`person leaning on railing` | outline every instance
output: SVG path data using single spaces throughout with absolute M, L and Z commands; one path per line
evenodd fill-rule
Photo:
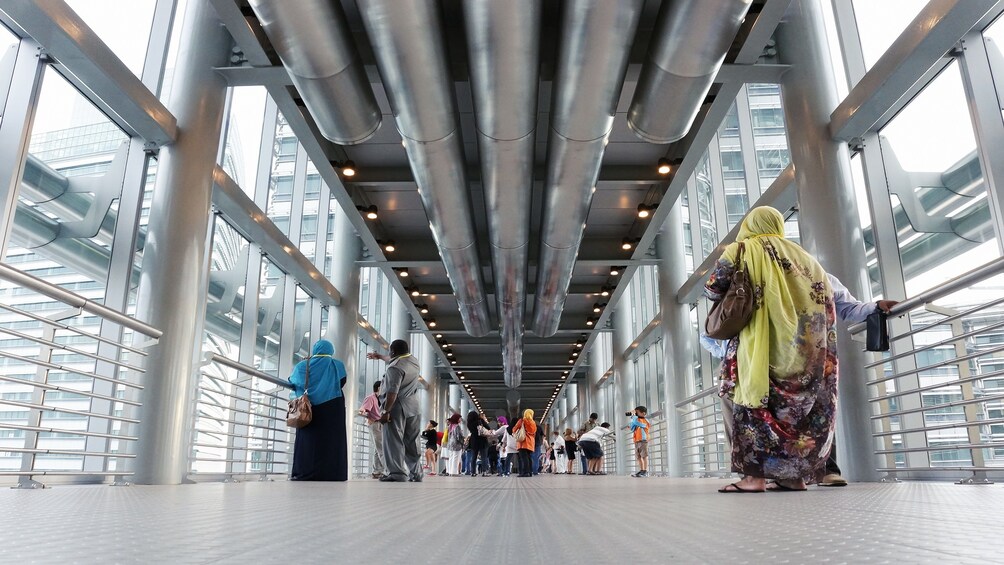
M 288 380 L 293 386 L 292 396 L 299 397 L 306 393 L 312 405 L 312 418 L 310 424 L 297 430 L 295 436 L 291 480 L 306 481 L 346 481 L 348 477 L 348 463 L 345 409 L 345 399 L 342 392 L 347 376 L 344 364 L 334 357 L 334 345 L 326 340 L 319 340 L 313 347 L 311 356 L 297 364 Z M 309 381 L 306 392 L 304 388 L 309 364 Z
M 856 323 L 865 321 L 868 316 L 877 310 L 881 310 L 888 313 L 898 302 L 894 300 L 883 300 L 865 303 L 858 301 L 841 282 L 833 275 L 827 272 L 827 277 L 833 291 L 833 299 L 837 317 L 846 323 Z M 847 486 L 847 481 L 843 477 L 836 460 L 836 448 L 835 441 L 826 462 L 825 474 L 818 484 L 822 486 Z M 702 334 L 700 338 L 701 346 L 715 357 L 720 359 L 725 357 L 729 344 L 729 340 L 717 340 Z M 731 443 L 732 425 L 732 402 L 723 396 L 722 401 L 723 422 L 726 430 L 726 436 Z

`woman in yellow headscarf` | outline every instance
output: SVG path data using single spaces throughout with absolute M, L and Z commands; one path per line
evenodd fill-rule
M 704 292 L 712 300 L 721 300 L 730 287 L 740 244 L 745 248 L 743 259 L 756 303 L 752 319 L 736 338 L 731 339 L 721 367 L 720 395 L 725 403 L 733 403 L 732 434 L 732 469 L 746 476 L 720 492 L 760 492 L 766 490 L 804 490 L 806 483 L 821 479 L 832 444 L 836 410 L 837 376 L 835 313 L 832 290 L 823 267 L 799 245 L 784 238 L 784 218 L 775 208 L 759 207 L 750 211 L 741 225 L 737 241 L 726 247 Z M 774 485 L 766 485 L 766 479 L 774 479 Z

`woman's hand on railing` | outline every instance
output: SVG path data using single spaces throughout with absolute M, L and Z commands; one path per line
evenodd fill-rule
M 877 308 L 888 314 L 892 309 L 895 305 L 899 303 L 899 301 L 893 300 L 879 300 L 877 303 Z

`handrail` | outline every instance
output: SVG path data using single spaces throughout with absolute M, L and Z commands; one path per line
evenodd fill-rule
M 704 398 L 710 396 L 718 391 L 717 387 L 710 387 L 705 389 L 694 395 L 675 404 L 675 408 L 682 408 L 687 406 L 685 405 L 695 402 Z
M 103 305 L 96 303 L 77 294 L 47 282 L 34 276 L 14 268 L 7 264 L 0 262 L 0 278 L 14 283 L 44 295 L 52 299 L 80 309 L 111 321 L 119 325 L 157 340 L 162 336 L 162 331 Z
M 1004 273 L 1004 257 L 1001 257 L 950 280 L 936 287 L 898 303 L 889 311 L 889 316 L 899 316 L 919 307 L 969 287 L 995 275 Z M 858 334 L 866 328 L 866 323 L 862 322 L 849 327 L 848 331 L 852 334 Z
M 208 353 L 208 360 L 234 369 L 269 382 L 278 386 L 293 390 L 293 386 L 289 381 L 283 380 L 253 368 L 215 353 Z

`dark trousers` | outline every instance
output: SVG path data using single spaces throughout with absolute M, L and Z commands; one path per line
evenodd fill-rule
M 520 471 L 518 476 L 525 477 L 532 476 L 533 466 L 531 459 L 533 451 L 526 449 L 519 449 L 518 452 Z
M 500 474 L 504 476 L 508 476 L 510 474 L 513 460 L 515 458 L 515 454 L 510 453 L 503 457 L 500 458 Z
M 842 475 L 841 471 L 836 461 L 836 445 L 834 441 L 829 456 L 826 463 L 825 472 L 827 474 L 835 474 Z

